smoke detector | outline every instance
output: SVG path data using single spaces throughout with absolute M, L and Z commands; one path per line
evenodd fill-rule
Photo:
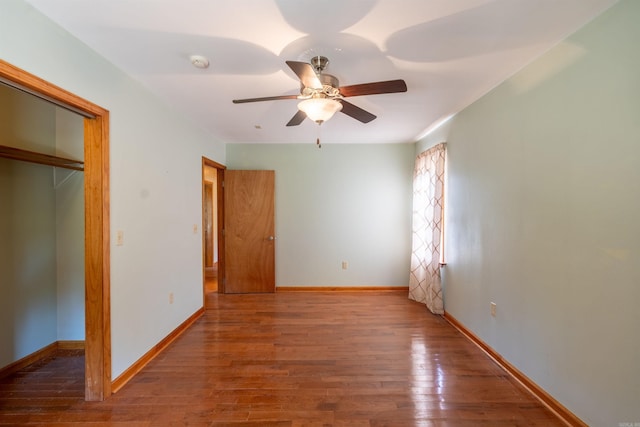
M 209 67 L 209 61 L 205 56 L 199 55 L 191 55 L 189 58 L 193 66 L 200 69 L 205 69 Z

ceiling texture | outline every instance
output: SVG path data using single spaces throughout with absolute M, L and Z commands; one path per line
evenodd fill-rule
M 615 0 L 26 0 L 33 6 L 154 93 L 162 100 L 225 143 L 314 143 L 319 132 L 317 124 L 308 119 L 296 127 L 285 126 L 297 110 L 297 99 L 290 99 L 233 105 L 232 99 L 299 94 L 300 85 L 297 77 L 286 64 L 286 60 L 307 62 L 316 55 L 328 56 L 330 63 L 324 71 L 337 77 L 341 86 L 404 78 L 408 92 L 349 97 L 350 102 L 376 115 L 376 119 L 366 125 L 340 112 L 321 126 L 323 143 L 411 143 L 417 140 L 442 121 L 469 105 L 612 5 Z M 581 46 L 565 46 L 566 58 L 558 58 L 558 64 L 570 66 L 570 58 L 579 57 Z M 190 64 L 190 55 L 204 55 L 210 62 L 208 69 L 199 69 Z M 548 77 L 554 70 L 540 71 Z

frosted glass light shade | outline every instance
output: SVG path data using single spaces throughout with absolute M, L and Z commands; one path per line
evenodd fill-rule
M 307 116 L 307 117 L 316 122 L 323 122 L 329 120 L 334 114 L 342 109 L 342 103 L 333 99 L 323 98 L 312 98 L 301 101 L 298 105 L 298 109 L 304 112 Z

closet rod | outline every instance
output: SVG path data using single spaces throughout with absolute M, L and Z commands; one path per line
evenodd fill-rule
M 84 171 L 84 162 L 76 160 L 49 155 L 11 147 L 0 145 L 0 157 L 40 164 L 47 165 L 69 169 L 80 171 Z

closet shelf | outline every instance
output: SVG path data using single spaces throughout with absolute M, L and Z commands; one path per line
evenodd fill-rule
M 64 158 L 56 156 L 39 153 L 7 146 L 0 145 L 0 157 L 47 165 L 69 169 L 80 171 L 84 171 L 84 162 L 76 160 Z

